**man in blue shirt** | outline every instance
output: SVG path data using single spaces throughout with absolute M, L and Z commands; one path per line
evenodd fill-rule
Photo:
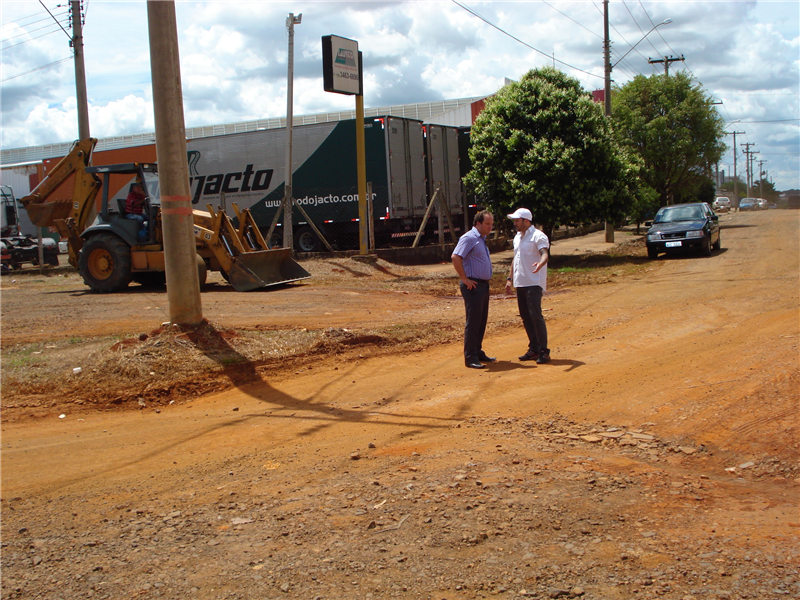
M 484 369 L 482 362 L 494 362 L 496 358 L 487 356 L 481 348 L 488 317 L 489 295 L 489 285 L 492 275 L 492 265 L 489 251 L 485 238 L 491 231 L 493 224 L 493 215 L 484 209 L 475 215 L 472 229 L 460 237 L 450 258 L 460 279 L 460 290 L 465 303 L 466 319 L 464 342 L 464 353 L 465 363 L 468 368 Z

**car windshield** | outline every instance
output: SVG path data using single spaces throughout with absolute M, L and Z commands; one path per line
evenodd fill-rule
M 678 207 L 664 207 L 659 210 L 654 220 L 654 223 L 664 223 L 684 221 L 692 221 L 704 218 L 701 210 L 699 206 L 680 206 Z

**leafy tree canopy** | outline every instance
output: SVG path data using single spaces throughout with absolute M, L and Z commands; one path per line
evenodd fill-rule
M 532 211 L 533 219 L 549 237 L 554 228 L 561 225 L 579 225 L 606 219 L 616 220 L 624 215 L 638 194 L 638 159 L 635 154 L 620 147 L 611 134 L 609 124 L 603 115 L 601 106 L 595 103 L 577 80 L 551 67 L 530 70 L 517 82 L 509 84 L 488 100 L 471 131 L 470 159 L 472 168 L 464 179 L 493 210 L 506 212 L 518 207 L 526 207 Z
M 724 122 L 713 105 L 712 100 L 692 77 L 682 72 L 670 76 L 658 75 L 647 77 L 640 75 L 615 92 L 611 99 L 614 128 L 619 142 L 626 145 L 638 154 L 644 165 L 641 176 L 645 183 L 657 192 L 662 205 L 703 200 L 708 196 L 708 183 L 713 165 L 719 161 L 726 148 L 723 142 Z

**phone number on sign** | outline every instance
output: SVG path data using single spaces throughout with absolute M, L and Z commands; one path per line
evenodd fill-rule
M 358 80 L 359 78 L 357 73 L 350 73 L 345 71 L 341 71 L 337 74 L 339 78 L 347 79 Z

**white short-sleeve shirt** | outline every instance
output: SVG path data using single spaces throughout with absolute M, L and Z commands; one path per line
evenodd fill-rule
M 545 264 L 537 273 L 533 273 L 533 265 L 541 259 L 540 250 L 549 248 L 549 240 L 545 234 L 532 225 L 525 233 L 517 233 L 513 242 L 515 252 L 513 262 L 513 284 L 515 288 L 535 286 L 540 286 L 545 292 L 547 279 L 547 265 Z

